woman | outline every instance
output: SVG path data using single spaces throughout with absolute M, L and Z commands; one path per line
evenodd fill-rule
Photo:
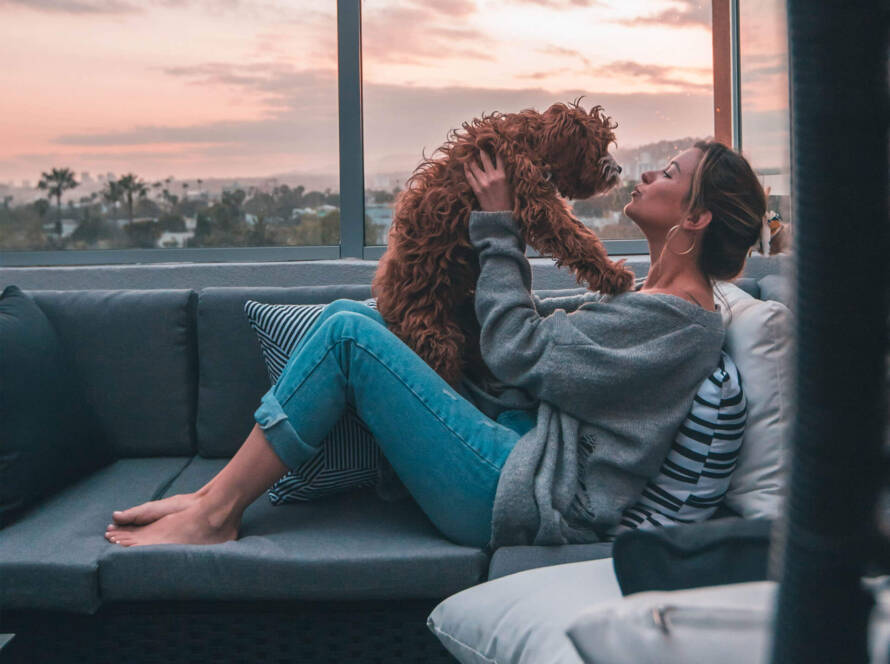
M 658 470 L 700 384 L 716 367 L 725 332 L 713 296 L 713 281 L 739 275 L 750 247 L 758 239 L 766 206 L 764 191 L 746 160 L 720 143 L 700 142 L 673 159 L 664 170 L 644 173 L 624 211 L 645 233 L 653 260 L 647 279 L 633 291 L 609 298 L 595 293 L 542 300 L 531 294 L 531 275 L 524 244 L 511 216 L 512 198 L 502 165 L 481 154 L 482 165 L 471 165 L 466 174 L 483 210 L 470 215 L 470 239 L 478 252 L 481 270 L 475 298 L 483 357 L 502 385 L 479 387 L 465 382 L 458 393 L 387 329 L 378 313 L 363 304 L 340 299 L 329 306 L 293 353 L 278 382 L 263 397 L 255 415 L 256 425 L 231 461 L 201 489 L 115 512 L 104 536 L 124 546 L 166 543 L 217 543 L 237 538 L 242 512 L 277 479 L 312 456 L 349 401 L 372 432 L 391 465 L 423 511 L 445 536 L 464 545 L 549 544 L 598 541 L 606 535 Z

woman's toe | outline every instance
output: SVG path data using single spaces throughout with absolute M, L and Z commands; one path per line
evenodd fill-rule
M 110 531 L 117 536 L 119 536 L 125 533 L 131 533 L 135 531 L 142 526 L 116 526 Z
M 159 501 L 148 502 L 125 510 L 114 511 L 112 515 L 113 521 L 119 525 L 134 524 L 144 524 L 149 523 L 157 518 L 156 512 L 158 511 L 157 507 L 154 503 Z

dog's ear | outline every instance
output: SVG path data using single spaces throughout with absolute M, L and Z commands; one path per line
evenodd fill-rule
M 578 123 L 568 107 L 561 103 L 554 104 L 542 114 L 540 134 L 543 156 L 546 161 L 553 166 L 558 166 L 560 162 L 566 158 L 567 153 L 576 151 L 579 144 L 586 138 L 584 128 Z
M 609 143 L 614 141 L 609 119 L 601 115 L 601 107 L 594 107 L 589 114 L 579 107 L 558 103 L 553 105 L 542 114 L 542 121 L 540 154 L 545 167 L 552 171 L 554 184 L 563 195 L 569 198 L 586 198 L 605 189 L 605 178 L 602 169 L 602 159 L 607 156 Z

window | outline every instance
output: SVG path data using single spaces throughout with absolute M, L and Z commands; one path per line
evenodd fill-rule
M 336 5 L 303 0 L 281 3 L 247 2 L 144 3 L 127 0 L 62 0 L 50 3 L 3 3 L 0 7 L 0 51 L 3 55 L 4 139 L 0 144 L 1 199 L 0 250 L 61 251 L 338 245 L 339 237 Z
M 713 133 L 713 82 L 710 2 L 665 2 L 614 0 L 593 3 L 505 1 L 493 2 L 415 3 L 393 0 L 365 0 L 362 4 L 362 20 L 366 209 L 373 231 L 367 243 L 384 240 L 392 215 L 392 201 L 424 154 L 429 157 L 462 122 L 492 111 L 513 112 L 530 107 L 543 110 L 556 101 L 569 102 L 582 95 L 585 108 L 600 104 L 619 126 L 613 154 L 623 168 L 624 184 L 607 195 L 573 202 L 576 215 L 605 239 L 640 239 L 641 233 L 622 211 L 643 171 L 662 168 L 678 152 Z
M 790 150 L 788 50 L 785 0 L 747 0 L 739 5 L 740 59 L 741 143 L 743 152 L 757 172 L 764 187 L 770 189 L 768 208 L 786 222 L 791 223 L 790 180 Z
M 0 145 L 0 263 L 9 265 L 216 260 L 286 260 L 348 256 L 378 257 L 383 251 L 394 198 L 424 154 L 430 155 L 460 123 L 486 112 L 520 110 L 583 97 L 584 106 L 599 104 L 619 124 L 613 153 L 624 169 L 624 185 L 605 196 L 573 202 L 575 213 L 607 241 L 611 253 L 647 251 L 639 232 L 621 212 L 642 171 L 663 167 L 677 152 L 714 133 L 711 2 L 692 0 L 601 0 L 596 2 L 509 0 L 344 0 L 321 4 L 310 0 L 172 3 L 138 3 L 133 0 L 56 0 L 51 3 L 8 2 L 0 6 L 0 49 L 9 65 L 3 69 L 5 141 Z M 337 68 L 345 40 L 361 65 Z M 781 168 L 751 143 L 764 170 Z M 745 107 L 746 136 L 755 137 L 755 124 Z M 356 138 L 344 141 L 344 123 L 357 125 Z M 760 0 L 771 21 L 782 9 Z

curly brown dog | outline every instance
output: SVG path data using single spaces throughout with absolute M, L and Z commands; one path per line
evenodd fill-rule
M 477 379 L 490 375 L 479 350 L 479 326 L 472 303 L 479 271 L 478 259 L 468 237 L 469 212 L 480 207 L 464 173 L 464 164 L 486 150 L 492 156 L 500 152 L 515 199 L 513 215 L 527 244 L 543 254 L 554 257 L 558 266 L 566 265 L 581 283 L 586 282 L 590 289 L 612 294 L 629 290 L 635 275 L 621 263 L 613 263 L 595 234 L 573 216 L 570 206 L 562 197 L 579 199 L 606 192 L 618 184 L 620 169 L 607 150 L 614 141 L 614 125 L 598 105 L 586 111 L 576 102 L 569 105 L 557 103 L 542 113 L 531 110 L 504 114 L 496 112 L 462 124 L 462 129 L 451 131 L 445 144 L 417 167 L 396 200 L 387 249 L 372 280 L 372 293 L 377 299 L 377 306 L 388 327 L 454 387 L 464 374 Z

